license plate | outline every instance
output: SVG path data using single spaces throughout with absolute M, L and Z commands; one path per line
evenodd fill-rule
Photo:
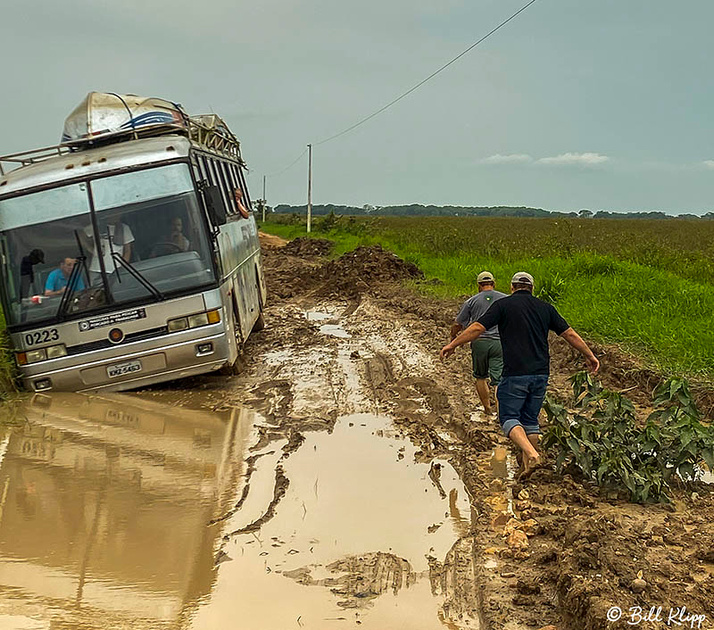
M 141 371 L 142 367 L 141 361 L 137 360 L 114 365 L 107 367 L 107 373 L 109 378 L 113 378 L 136 372 Z

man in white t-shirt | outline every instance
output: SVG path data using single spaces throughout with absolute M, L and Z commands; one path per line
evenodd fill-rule
M 132 244 L 135 239 L 129 226 L 123 223 L 117 218 L 106 224 L 100 223 L 100 249 L 106 272 L 111 274 L 115 268 L 115 263 L 112 257 L 112 253 L 118 253 L 125 261 L 130 261 L 132 250 Z M 93 253 L 89 267 L 92 283 L 95 284 L 97 276 L 101 273 L 100 259 L 96 247 L 92 247 Z M 85 234 L 93 241 L 93 230 L 91 224 L 84 229 Z

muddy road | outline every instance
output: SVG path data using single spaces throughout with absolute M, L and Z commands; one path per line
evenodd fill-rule
M 251 338 L 234 376 L 208 376 L 128 395 L 51 395 L 19 401 L 5 411 L 14 422 L 0 432 L 0 629 L 221 629 L 262 630 L 359 628 L 425 630 L 430 629 L 625 628 L 630 607 L 678 607 L 705 617 L 699 627 L 714 628 L 714 497 L 705 483 L 695 495 L 679 495 L 672 506 L 633 506 L 614 496 L 543 469 L 521 484 L 514 479 L 514 459 L 494 420 L 482 416 L 465 353 L 445 365 L 436 358 L 456 305 L 422 298 L 402 286 L 405 279 L 419 281 L 419 271 L 376 247 L 327 260 L 328 244 L 273 241 L 264 248 L 271 302 L 266 311 L 267 328 Z M 575 364 L 564 348 L 556 349 L 556 394 Z M 610 621 L 615 605 L 625 612 L 619 621 Z M 663 621 L 649 620 L 641 627 L 667 627 Z M 612 365 L 605 378 L 624 380 Z M 640 571 L 647 587 L 632 588 Z

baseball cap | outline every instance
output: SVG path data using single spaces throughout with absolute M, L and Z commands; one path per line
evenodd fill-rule
M 518 272 L 512 277 L 511 284 L 516 284 L 521 283 L 533 285 L 534 283 L 533 276 L 526 272 Z
M 483 271 L 477 275 L 477 283 L 492 282 L 494 282 L 494 278 L 492 274 L 487 271 Z

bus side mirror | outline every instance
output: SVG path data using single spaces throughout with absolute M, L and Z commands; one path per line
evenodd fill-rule
M 227 220 L 227 213 L 220 190 L 217 186 L 209 185 L 204 190 L 204 200 L 209 217 L 214 226 L 218 226 L 226 224 Z

